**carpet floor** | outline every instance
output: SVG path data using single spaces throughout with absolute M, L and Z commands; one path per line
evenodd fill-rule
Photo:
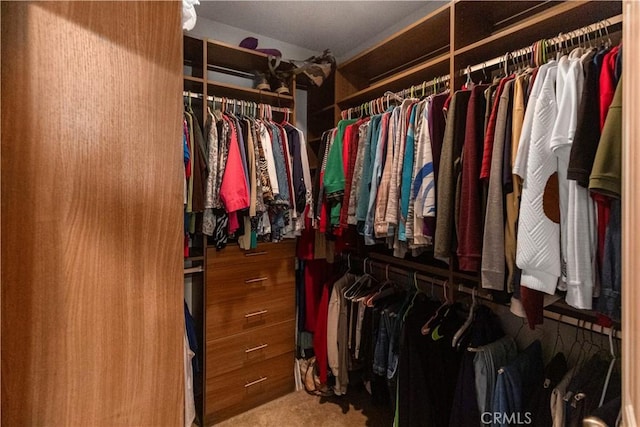
M 219 427 L 357 427 L 391 427 L 393 423 L 393 414 L 389 405 L 374 406 L 371 402 L 371 398 L 364 388 L 351 387 L 346 396 L 319 397 L 310 395 L 304 391 L 294 392 L 215 425 Z

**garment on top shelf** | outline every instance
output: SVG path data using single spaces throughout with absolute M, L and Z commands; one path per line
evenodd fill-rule
M 516 265 L 517 235 L 517 225 L 519 217 L 522 182 L 521 178 L 513 173 L 513 166 L 515 163 L 522 131 L 524 124 L 524 119 L 528 97 L 528 90 L 530 74 L 526 72 L 515 77 L 513 89 L 513 109 L 511 117 L 511 146 L 511 156 L 509 164 L 511 168 L 509 172 L 512 174 L 511 185 L 511 191 L 506 194 L 505 199 L 505 253 L 507 277 L 506 282 L 507 291 L 511 292 L 518 293 L 517 298 L 519 298 L 519 279 L 521 273 Z
M 506 82 L 502 85 L 502 91 L 498 91 L 501 97 L 494 102 L 494 106 L 498 105 L 494 129 L 494 141 L 489 145 L 485 144 L 485 149 L 492 148 L 494 152 L 490 157 L 491 161 L 491 166 L 488 177 L 488 194 L 486 207 L 482 251 L 481 272 L 481 278 L 482 287 L 497 290 L 505 290 L 505 284 L 504 211 L 503 180 L 503 153 L 507 135 L 512 130 L 506 131 L 507 117 L 512 108 L 512 98 L 513 78 L 505 78 Z M 483 156 L 483 161 L 488 157 Z
M 411 190 L 413 182 L 413 175 L 415 155 L 416 123 L 421 114 L 421 107 L 425 103 L 414 103 L 409 108 L 407 113 L 409 117 L 407 125 L 405 149 L 403 162 L 399 176 L 400 176 L 399 186 L 400 190 L 399 195 L 398 241 L 407 242 L 407 237 L 412 238 L 413 234 L 413 221 L 409 222 L 409 213 L 411 194 Z
M 343 136 L 346 127 L 356 122 L 356 120 L 342 120 L 338 123 L 335 140 L 329 152 L 324 178 L 324 184 L 327 200 L 330 200 L 331 211 L 330 220 L 332 226 L 338 225 L 339 221 L 340 209 L 342 200 L 344 193 L 345 179 L 343 157 Z
M 429 120 L 430 110 L 433 104 L 433 97 L 430 97 L 424 104 L 418 126 L 416 146 L 416 154 L 414 170 L 414 179 L 411 197 L 411 201 L 413 208 L 413 243 L 414 247 L 421 247 L 433 245 L 433 234 L 429 233 L 427 220 L 435 220 L 436 208 L 436 194 L 434 165 L 432 143 L 429 128 Z
M 393 165 L 395 132 L 400 120 L 400 109 L 395 108 L 388 120 L 387 141 L 385 141 L 387 147 L 385 156 L 384 165 L 378 188 L 376 194 L 376 209 L 374 215 L 374 235 L 378 238 L 385 238 L 389 236 L 389 225 L 386 219 L 386 212 L 390 189 Z
M 532 120 L 531 131 L 523 134 L 527 139 L 521 138 L 514 171 L 524 179 L 518 230 L 517 265 L 522 271 L 521 285 L 551 294 L 555 293 L 557 283 L 561 273 L 559 223 L 558 213 L 557 162 L 550 149 L 549 144 L 552 129 L 557 113 L 555 86 L 557 67 L 556 61 L 551 61 L 541 67 L 530 99 L 536 99 L 534 114 L 537 120 Z M 532 108 L 531 101 L 528 110 Z
M 382 115 L 372 118 L 372 124 L 370 137 L 371 141 L 370 147 L 371 153 L 371 172 L 368 180 L 370 184 L 366 189 L 367 194 L 366 199 L 367 205 L 365 210 L 365 214 L 362 226 L 362 232 L 366 246 L 374 244 L 373 235 L 375 206 L 377 191 L 381 177 L 384 164 L 384 157 L 386 146 L 386 132 L 388 128 L 389 112 Z
M 402 180 L 402 174 L 404 162 L 407 136 L 407 132 L 409 127 L 410 112 L 416 101 L 415 99 L 404 99 L 400 107 L 399 118 L 395 131 L 393 150 L 394 155 L 393 160 L 392 171 L 389 188 L 389 192 L 385 214 L 385 220 L 388 224 L 389 228 L 389 235 L 394 236 L 400 231 L 399 210 Z M 388 243 L 393 239 L 387 239 Z
M 358 136 L 357 151 L 354 168 L 351 187 L 349 197 L 348 213 L 347 222 L 350 225 L 357 225 L 356 211 L 360 194 L 360 187 L 363 175 L 364 162 L 365 156 L 365 148 L 368 130 L 369 128 L 369 118 L 366 118 L 358 128 Z
M 345 139 L 349 140 L 346 165 L 347 164 L 345 176 L 345 189 L 343 201 L 341 207 L 339 225 L 342 228 L 348 228 L 348 222 L 349 210 L 352 205 L 355 209 L 355 203 L 352 204 L 352 194 L 354 178 L 356 174 L 355 168 L 358 152 L 359 139 L 359 129 L 363 122 L 364 121 L 359 121 L 345 129 Z
M 434 257 L 449 263 L 452 251 L 456 249 L 454 222 L 453 216 L 456 202 L 455 191 L 458 174 L 458 169 L 464 141 L 464 130 L 466 122 L 468 103 L 471 93 L 470 91 L 458 91 L 453 95 L 450 105 L 442 148 L 437 183 L 437 202 L 436 225 L 434 247 Z
M 579 48 L 573 50 L 569 56 L 560 59 L 558 69 L 559 80 L 564 84 L 556 89 L 563 92 L 558 94 L 558 116 L 555 123 L 550 144 L 558 160 L 558 177 L 560 193 L 561 243 L 561 252 L 565 266 L 564 272 L 567 291 L 566 301 L 569 305 L 582 309 L 591 309 L 593 290 L 595 286 L 596 235 L 595 220 L 595 206 L 586 189 L 578 185 L 575 181 L 567 179 L 572 145 L 574 141 L 578 120 L 578 113 L 584 82 L 583 62 L 591 53 Z
M 483 215 L 478 214 L 482 211 L 482 185 L 479 178 L 482 158 L 483 142 L 483 118 L 486 110 L 484 92 L 489 85 L 475 85 L 471 91 L 466 119 L 465 138 L 463 146 L 462 181 L 460 200 L 460 217 L 459 221 L 457 254 L 460 270 L 479 272 L 482 248 L 482 221 Z
M 508 82 L 514 79 L 514 75 L 509 76 L 501 79 L 495 93 L 490 115 L 485 133 L 483 153 L 480 175 L 480 179 L 484 180 L 488 180 L 491 173 L 492 160 L 493 154 L 493 147 L 499 110 L 499 105 L 502 93 L 507 82 Z

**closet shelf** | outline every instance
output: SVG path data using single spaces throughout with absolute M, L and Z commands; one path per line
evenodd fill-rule
M 207 63 L 230 69 L 243 71 L 249 73 L 256 71 L 268 71 L 268 55 L 261 52 L 232 45 L 223 42 L 211 40 L 207 40 Z M 293 68 L 292 64 L 285 62 L 281 62 L 278 70 L 289 70 Z
M 345 108 L 369 101 L 374 98 L 381 96 L 387 91 L 398 91 L 438 76 L 449 74 L 449 66 L 450 54 L 443 54 L 426 62 L 422 63 L 402 72 L 380 81 L 364 89 L 338 100 L 337 103 L 341 108 Z
M 621 13 L 621 2 L 597 1 L 569 1 L 556 4 L 528 19 L 501 30 L 473 43 L 455 49 L 454 54 L 455 68 L 460 69 L 478 63 L 495 56 L 495 52 L 501 52 L 505 53 L 522 48 L 531 44 L 545 36 L 549 38 L 554 37 L 561 32 L 571 31 L 573 29 L 592 24 L 597 20 L 594 16 L 603 16 L 610 17 Z M 454 43 L 455 47 L 459 43 Z
M 190 76 L 185 75 L 184 77 L 183 75 L 183 79 L 186 81 L 197 83 L 204 83 L 204 79 L 202 78 Z
M 430 52 L 436 51 L 449 45 L 450 12 L 450 4 L 439 8 L 413 24 L 394 34 L 381 42 L 348 60 L 339 66 L 339 72 L 346 74 L 356 74 L 368 80 L 386 73 L 390 70 L 406 65 Z
M 209 96 L 225 97 L 230 98 L 269 104 L 276 106 L 281 103 L 283 107 L 288 107 L 293 105 L 294 98 L 290 95 L 280 95 L 274 92 L 262 91 L 256 89 L 225 83 L 208 81 L 208 85 L 207 92 Z

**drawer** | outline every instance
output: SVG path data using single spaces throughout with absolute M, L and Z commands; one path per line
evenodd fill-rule
M 294 258 L 296 245 L 295 239 L 289 239 L 276 243 L 259 243 L 257 249 L 246 251 L 242 249 L 237 245 L 229 245 L 218 252 L 213 246 L 209 248 L 207 254 L 207 266 L 211 267 L 234 264 L 242 265 L 259 264 L 285 258 Z
M 239 369 L 223 375 L 210 378 L 206 380 L 206 424 L 208 425 L 212 422 L 219 422 L 259 405 L 267 402 L 294 390 L 294 356 L 292 351 L 283 355 L 267 360 L 262 363 Z
M 207 304 L 218 303 L 240 298 L 247 298 L 253 296 L 260 298 L 267 298 L 269 294 L 281 289 L 287 288 L 294 292 L 295 286 L 294 258 L 285 258 L 259 264 L 235 265 L 208 267 L 207 272 Z
M 213 377 L 241 368 L 245 368 L 250 365 L 263 362 L 268 359 L 293 351 L 295 346 L 294 336 L 295 332 L 295 321 L 291 320 L 266 327 L 260 328 L 233 336 L 208 342 L 206 349 L 206 355 L 207 377 Z
M 283 287 L 269 293 L 244 293 L 238 292 L 238 298 L 208 305 L 206 311 L 206 341 L 222 338 L 290 320 L 295 318 L 295 293 L 293 282 L 289 287 Z

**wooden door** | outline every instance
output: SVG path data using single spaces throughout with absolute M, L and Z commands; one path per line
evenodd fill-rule
M 640 313 L 638 306 L 640 299 L 640 289 L 638 285 L 638 274 L 640 267 L 640 236 L 639 232 L 640 220 L 640 168 L 640 146 L 637 139 L 640 134 L 640 82 L 637 75 L 640 59 L 635 53 L 640 51 L 640 3 L 634 0 L 624 0 L 623 5 L 623 44 L 624 48 L 623 87 L 623 185 L 622 208 L 622 291 L 623 367 L 623 413 L 626 426 L 636 426 L 640 418 L 640 337 Z
M 181 257 L 181 129 L 182 43 L 179 2 L 2 2 L 1 29 L 2 125 L 1 152 L 2 294 L 1 299 L 2 343 L 2 425 L 145 426 L 178 426 L 183 420 L 183 293 Z

